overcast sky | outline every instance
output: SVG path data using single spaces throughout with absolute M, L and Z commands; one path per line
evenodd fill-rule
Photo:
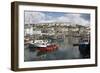
M 51 12 L 37 11 L 39 12 L 35 11 L 24 11 L 25 17 L 25 24 L 29 24 L 40 23 L 55 22 L 70 22 L 76 24 L 85 25 L 89 25 L 90 23 L 90 14 L 77 13 L 73 13 L 61 12 Z

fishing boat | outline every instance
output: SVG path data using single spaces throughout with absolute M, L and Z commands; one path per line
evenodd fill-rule
M 58 45 L 49 43 L 47 40 L 35 40 L 34 43 L 30 43 L 32 49 L 33 47 L 34 49 L 39 51 L 42 52 L 52 52 L 58 49 Z
M 88 40 L 84 40 L 78 44 L 74 44 L 73 46 L 79 46 L 79 51 L 82 58 L 90 58 L 90 42 Z

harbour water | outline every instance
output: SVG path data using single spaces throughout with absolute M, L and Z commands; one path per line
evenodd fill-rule
M 37 61 L 50 60 L 58 60 L 71 59 L 81 59 L 81 56 L 79 51 L 79 47 L 78 46 L 74 47 L 76 46 L 73 46 L 73 41 L 71 37 L 68 38 L 67 36 L 67 38 L 63 40 L 59 39 L 55 41 L 52 42 L 56 42 L 54 43 L 59 44 L 59 46 L 58 50 L 51 52 L 47 53 L 43 53 L 43 54 L 38 56 L 38 52 L 39 54 L 38 50 L 33 51 L 35 50 L 33 49 L 35 48 L 31 49 L 27 46 L 25 46 L 24 50 L 25 48 L 24 55 L 24 61 Z

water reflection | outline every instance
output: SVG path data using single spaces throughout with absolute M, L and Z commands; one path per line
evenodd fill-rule
M 27 46 L 25 46 L 24 59 L 26 61 L 35 61 L 48 60 L 57 60 L 70 59 L 80 59 L 81 57 L 79 50 L 79 47 L 74 47 L 73 44 L 70 43 L 72 43 L 71 40 L 72 42 L 71 37 L 70 37 L 68 38 L 67 38 L 63 40 L 64 39 L 60 39 L 54 40 L 55 39 L 52 40 L 51 38 L 51 42 L 54 43 L 59 44 L 59 49 L 55 51 L 46 53 L 42 53 L 37 50 L 35 50 L 33 49 L 35 48 L 31 49 Z M 37 54 L 40 54 L 42 54 L 40 55 Z M 70 42 L 69 40 L 70 38 Z

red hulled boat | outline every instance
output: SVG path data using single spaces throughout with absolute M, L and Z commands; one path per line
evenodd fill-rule
M 34 43 L 31 43 L 35 48 L 41 52 L 52 52 L 58 49 L 59 48 L 58 45 L 54 44 L 50 44 L 47 40 L 35 40 Z

